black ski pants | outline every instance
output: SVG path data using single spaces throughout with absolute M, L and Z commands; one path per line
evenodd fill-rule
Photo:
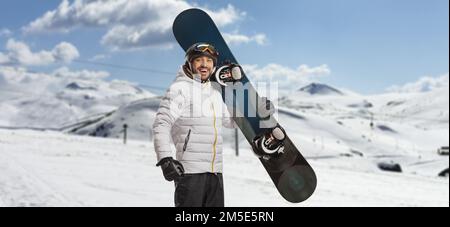
M 224 207 L 224 196 L 223 177 L 221 173 L 202 173 L 200 174 L 186 174 L 180 178 L 175 181 L 175 207 Z

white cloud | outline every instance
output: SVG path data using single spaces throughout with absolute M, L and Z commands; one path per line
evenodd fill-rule
M 247 75 L 251 78 L 252 82 L 277 82 L 280 88 L 290 90 L 295 90 L 305 85 L 314 81 L 323 76 L 331 75 L 331 71 L 327 65 L 322 65 L 315 67 L 311 67 L 307 65 L 301 65 L 295 69 L 277 64 L 272 63 L 262 67 L 260 67 L 257 65 L 243 65 L 243 68 Z
M 171 28 L 174 19 L 183 10 L 197 6 L 181 0 L 112 0 L 108 1 L 92 0 L 76 0 L 72 3 L 67 0 L 63 0 L 59 6 L 55 9 L 47 12 L 21 29 L 26 33 L 57 32 L 68 32 L 81 27 L 108 28 L 101 40 L 102 44 L 110 47 L 114 50 L 128 50 L 139 49 L 147 47 L 166 48 L 172 48 L 174 43 Z M 216 10 L 203 9 L 208 12 L 219 26 L 225 26 L 235 23 L 245 17 L 246 13 L 240 11 L 231 5 L 227 5 L 227 7 Z M 258 43 L 263 43 L 265 37 L 258 35 L 249 39 Z
M 264 45 L 267 43 L 267 39 L 265 34 L 257 34 L 253 36 L 248 36 L 241 34 L 233 33 L 235 34 L 225 33 L 223 35 L 227 43 L 231 45 L 236 44 L 242 44 L 242 43 L 246 44 L 252 42 L 254 42 L 258 44 L 259 45 Z
M 449 87 L 449 73 L 436 77 L 426 76 L 421 78 L 417 81 L 416 82 L 408 83 L 402 86 L 399 86 L 395 85 L 388 88 L 387 91 L 392 92 L 404 93 L 419 92 L 426 92 L 445 87 Z
M 3 80 L 3 84 L 9 86 L 4 89 L 14 90 L 20 92 L 38 94 L 43 94 L 50 93 L 64 89 L 67 84 L 76 81 L 94 81 L 103 82 L 110 74 L 105 71 L 92 71 L 86 70 L 72 71 L 66 67 L 59 68 L 50 73 L 44 73 L 28 71 L 27 68 L 6 66 L 0 66 L 0 80 Z
M 62 61 L 63 62 L 68 63 L 75 59 L 79 57 L 79 53 L 76 47 L 69 43 L 65 42 L 60 43 L 51 50 L 44 50 L 37 52 L 32 52 L 30 48 L 26 43 L 14 40 L 15 39 L 8 39 L 6 46 L 7 53 L 0 53 L 0 64 L 11 65 L 23 65 L 27 66 L 38 65 L 46 65 Z
M 51 63 L 55 60 L 51 51 L 42 51 L 33 53 L 30 49 L 28 45 L 23 42 L 17 41 L 13 39 L 8 39 L 6 46 L 6 50 L 9 52 L 5 55 L 8 57 L 8 63 L 12 64 L 31 65 L 46 65 Z
M 92 71 L 86 70 L 74 71 L 70 71 L 70 69 L 66 67 L 63 67 L 56 70 L 52 73 L 53 76 L 57 78 L 68 78 L 73 79 L 94 80 L 101 80 L 105 79 L 111 75 L 108 72 L 104 71 Z
M 91 61 L 103 60 L 109 58 L 109 55 L 102 54 L 98 54 L 94 56 L 89 59 Z
M 8 30 L 10 29 L 2 28 L 4 29 L 0 29 L 0 37 L 5 37 L 3 36 L 7 37 L 12 35 L 12 31 Z
M 27 71 L 27 69 L 20 67 L 0 66 L 0 77 L 3 77 L 4 83 L 6 84 L 2 89 L 15 92 L 29 94 L 44 94 L 48 92 L 47 90 L 49 85 L 55 82 L 54 78 L 47 74 Z
M 9 57 L 6 55 L 0 52 L 0 65 L 3 64 L 5 64 L 9 62 Z
M 0 89 L 4 90 L 4 87 L 7 86 L 7 82 L 3 74 L 3 72 L 2 74 L 0 70 Z
M 61 68 L 49 73 L 33 72 L 21 67 L 11 66 L 0 66 L 0 120 L 5 125 L 35 127 L 59 127 L 70 122 L 78 122 L 78 118 L 82 117 L 114 110 L 121 106 L 133 101 L 153 96 L 152 94 L 138 88 L 131 83 L 124 81 L 110 81 L 105 79 L 110 73 L 103 71 L 96 71 L 82 70 L 72 71 L 65 67 Z
M 101 39 L 101 44 L 108 46 L 112 48 L 112 50 L 131 50 L 140 49 L 145 47 L 149 47 L 165 49 L 169 49 L 173 47 L 173 43 L 170 35 L 171 31 L 166 29 L 162 30 L 151 26 L 142 25 L 144 26 L 133 26 L 131 27 L 122 25 L 118 25 L 109 30 Z
M 213 11 L 208 9 L 204 9 L 212 18 L 219 27 L 225 26 L 231 24 L 232 24 L 241 19 L 246 17 L 246 12 L 241 12 L 238 10 L 232 5 L 228 4 L 226 8 L 223 8 L 217 11 Z
M 55 59 L 55 61 L 62 61 L 66 63 L 70 62 L 80 56 L 78 51 L 76 47 L 71 44 L 66 42 L 63 42 L 59 44 L 52 50 L 52 53 Z

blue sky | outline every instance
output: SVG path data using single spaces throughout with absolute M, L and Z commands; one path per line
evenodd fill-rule
M 449 39 L 449 2 L 444 0 L 297 0 L 271 1 L 267 0 L 195 1 L 186 1 L 186 4 L 174 3 L 147 13 L 139 14 L 139 4 L 130 7 L 129 14 L 121 14 L 123 19 L 116 13 L 94 15 L 86 13 L 84 17 L 76 17 L 69 12 L 61 16 L 46 20 L 38 25 L 31 26 L 32 22 L 44 17 L 46 11 L 56 11 L 62 1 L 33 1 L 17 0 L 0 3 L 0 53 L 7 54 L 6 44 L 10 39 L 28 45 L 32 52 L 50 51 L 61 42 L 71 43 L 79 53 L 75 61 L 61 62 L 57 61 L 47 64 L 25 66 L 30 70 L 48 72 L 64 65 L 74 70 L 86 69 L 107 71 L 111 74 L 110 79 L 120 79 L 160 87 L 168 87 L 185 56 L 168 32 L 160 31 L 167 28 L 167 21 L 173 20 L 176 11 L 187 5 L 204 7 L 213 12 L 226 12 L 214 17 L 220 25 L 220 30 L 234 37 L 246 37 L 247 41 L 233 42 L 230 46 L 240 63 L 248 66 L 257 73 L 270 68 L 273 72 L 279 66 L 285 75 L 276 78 L 280 79 L 305 76 L 305 80 L 294 80 L 289 89 L 297 89 L 306 81 L 317 81 L 367 94 L 380 93 L 393 85 L 400 85 L 415 81 L 424 76 L 436 77 L 448 73 Z M 173 75 L 105 66 L 105 65 L 80 63 L 86 61 L 172 72 Z M 140 32 L 146 30 L 135 44 L 124 43 L 124 33 Z M 299 65 L 306 65 L 308 70 L 300 71 Z M 151 26 L 138 23 L 143 21 L 156 24 Z M 114 9 L 114 4 L 100 6 Z M 74 2 L 70 1 L 68 6 L 73 8 Z M 80 6 L 88 8 L 87 2 Z M 162 2 L 157 0 L 148 0 L 152 2 Z

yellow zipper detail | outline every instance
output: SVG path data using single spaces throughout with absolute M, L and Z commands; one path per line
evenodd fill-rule
M 213 109 L 214 123 L 214 132 L 215 134 L 213 148 L 213 159 L 211 165 L 212 173 L 214 173 L 214 164 L 216 156 L 216 151 L 217 139 L 218 135 L 216 126 L 216 116 L 215 109 L 213 103 L 211 103 L 212 111 Z

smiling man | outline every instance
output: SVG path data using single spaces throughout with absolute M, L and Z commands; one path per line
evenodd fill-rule
M 181 68 L 175 80 L 170 87 L 161 102 L 153 127 L 155 149 L 158 161 L 157 166 L 161 166 L 165 179 L 169 181 L 175 181 L 175 207 L 224 207 L 224 194 L 222 170 L 222 126 L 230 128 L 236 127 L 225 105 L 222 100 L 220 87 L 211 86 L 210 78 L 217 64 L 218 53 L 212 45 L 205 43 L 197 43 L 190 47 L 186 53 L 185 63 Z M 172 158 L 171 140 L 176 148 L 176 159 Z

